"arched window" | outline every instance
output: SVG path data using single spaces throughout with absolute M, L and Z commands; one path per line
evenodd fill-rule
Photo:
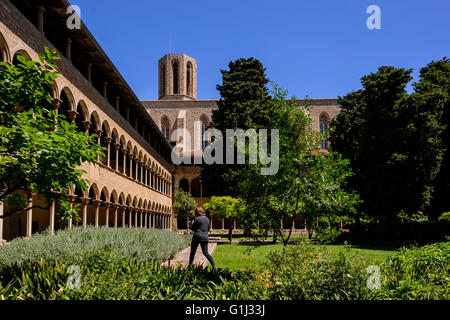
M 167 117 L 165 115 L 161 120 L 161 130 L 164 136 L 167 140 L 170 140 L 170 123 Z
M 179 184 L 179 188 L 186 192 L 189 192 L 189 183 L 187 179 L 182 179 Z
M 197 178 L 195 178 L 191 183 L 191 191 L 192 197 L 197 198 L 198 198 L 202 197 L 201 190 L 201 183 L 199 179 Z
M 187 64 L 186 80 L 186 94 L 190 96 L 192 96 L 192 65 L 189 61 Z
M 177 61 L 174 61 L 172 65 L 173 79 L 173 94 L 178 94 L 179 92 L 178 84 L 179 82 L 179 66 Z
M 321 138 L 320 149 L 323 150 L 328 150 L 328 140 L 329 122 L 329 118 L 328 114 L 324 113 L 323 113 L 319 116 L 319 120 L 320 132 L 322 136 Z
M 31 60 L 31 58 L 28 54 L 28 53 L 23 50 L 18 50 L 20 51 L 16 52 L 13 58 L 13 65 L 17 66 L 20 63 L 18 59 L 18 56 L 22 56 L 26 60 Z
M 160 67 L 160 94 L 159 96 L 161 97 L 166 95 L 166 66 L 165 64 Z
M 201 123 L 201 139 L 202 150 L 203 150 L 207 147 L 208 143 L 208 130 L 209 122 L 208 118 L 204 115 L 202 115 L 200 119 Z
M 9 60 L 9 52 L 8 47 L 4 38 L 0 32 L 0 61 L 3 62 L 8 62 Z

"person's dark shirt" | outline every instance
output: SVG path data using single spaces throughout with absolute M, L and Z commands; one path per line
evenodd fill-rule
M 200 241 L 209 241 L 208 233 L 210 229 L 210 221 L 207 216 L 203 215 L 196 217 L 190 227 L 191 230 L 194 231 L 194 238 L 195 238 Z

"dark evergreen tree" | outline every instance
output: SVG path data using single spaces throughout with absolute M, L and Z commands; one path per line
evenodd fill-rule
M 445 150 L 442 140 L 445 128 L 442 120 L 444 108 L 444 97 L 442 93 L 434 89 L 407 95 L 406 86 L 411 79 L 411 70 L 399 69 L 392 67 L 380 67 L 378 72 L 362 77 L 363 89 L 338 99 L 343 110 L 332 123 L 331 140 L 333 148 L 351 160 L 351 164 L 354 174 L 351 185 L 359 191 L 364 202 L 361 209 L 372 216 L 391 220 L 398 212 L 414 213 L 428 209 L 433 191 L 433 183 L 441 165 Z M 420 87 L 421 81 L 415 86 Z
M 226 129 L 270 128 L 271 119 L 270 110 L 264 107 L 269 98 L 267 85 L 269 81 L 266 76 L 265 69 L 260 61 L 254 58 L 241 58 L 235 61 L 231 61 L 228 66 L 230 70 L 221 70 L 222 76 L 222 84 L 217 86 L 217 90 L 220 92 L 221 98 L 218 102 L 218 110 L 213 110 L 213 116 L 211 127 L 221 130 L 225 134 Z M 236 184 L 234 180 L 233 172 L 243 165 L 225 165 L 216 164 L 212 165 L 204 165 L 202 172 L 202 181 L 204 188 L 214 195 L 234 195 L 235 191 L 233 189 Z
M 440 168 L 433 183 L 433 189 L 430 214 L 433 219 L 437 218 L 444 212 L 450 211 L 450 203 L 447 196 L 450 195 L 450 156 L 449 158 L 450 145 L 450 59 L 444 58 L 441 60 L 432 62 L 420 70 L 420 80 L 415 85 L 416 92 L 423 97 L 422 100 L 427 102 L 429 108 L 442 110 L 441 118 L 437 119 L 444 128 L 444 132 L 441 137 L 439 135 L 434 139 L 439 139 L 443 143 L 444 151 Z

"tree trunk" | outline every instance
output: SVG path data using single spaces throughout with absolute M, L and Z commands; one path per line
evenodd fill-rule
M 229 240 L 230 245 L 232 242 L 232 238 L 233 228 L 229 228 L 228 238 Z

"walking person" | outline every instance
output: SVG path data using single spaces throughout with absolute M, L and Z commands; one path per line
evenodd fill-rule
M 195 232 L 192 238 L 190 257 L 189 262 L 190 266 L 193 262 L 198 245 L 200 244 L 202 251 L 204 255 L 212 266 L 214 270 L 218 269 L 214 262 L 212 257 L 208 252 L 208 248 L 209 238 L 208 233 L 210 229 L 210 219 L 206 215 L 205 211 L 202 206 L 197 206 L 195 209 L 196 216 L 193 222 L 190 222 L 190 229 Z

